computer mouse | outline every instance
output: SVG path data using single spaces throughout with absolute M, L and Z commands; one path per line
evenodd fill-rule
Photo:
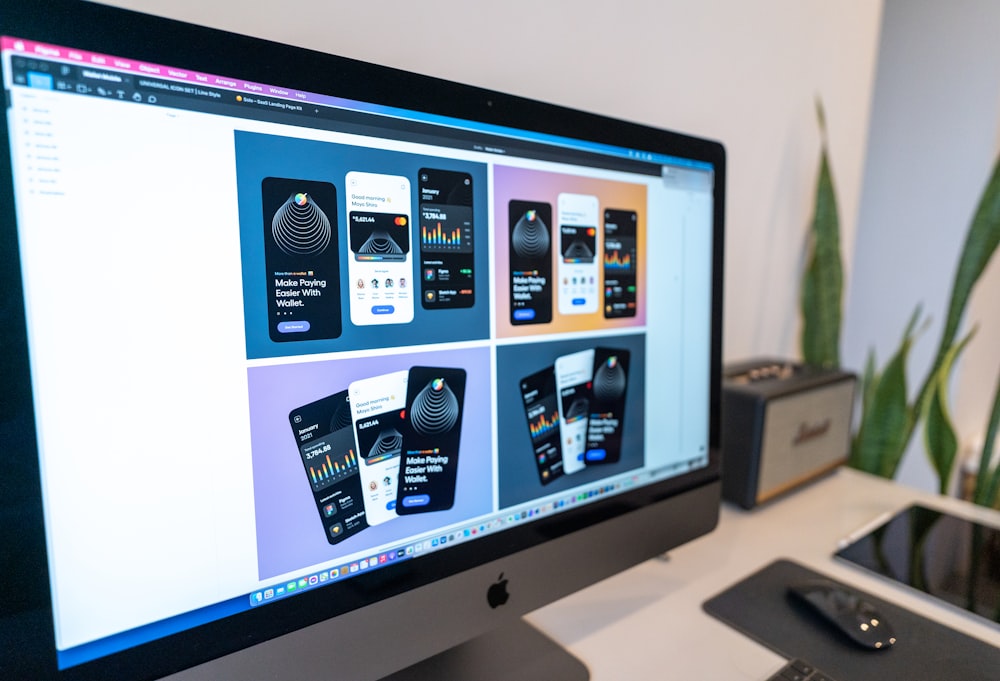
M 857 645 L 871 650 L 885 650 L 895 644 L 897 639 L 890 624 L 877 610 L 873 605 L 845 587 L 834 582 L 820 579 L 806 581 L 789 586 L 788 591 L 847 637 Z

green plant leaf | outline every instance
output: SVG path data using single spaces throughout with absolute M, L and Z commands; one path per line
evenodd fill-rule
M 941 367 L 954 344 L 965 309 L 974 287 L 1000 244 L 1000 158 L 998 158 L 981 197 L 965 240 L 953 283 L 945 325 L 934 361 L 918 393 L 916 407 L 918 414 L 925 411 Z
M 849 462 L 850 466 L 887 478 L 894 476 L 907 443 L 916 417 L 914 408 L 907 402 L 906 369 L 907 359 L 914 340 L 915 325 L 920 313 L 919 305 L 905 330 L 900 346 L 888 362 L 877 383 L 871 391 L 868 408 L 864 411 Z
M 954 345 L 947 351 L 933 380 L 931 389 L 923 409 L 924 425 L 924 439 L 926 452 L 938 476 L 940 494 L 948 494 L 951 476 L 959 446 L 958 439 L 948 405 L 948 392 L 951 374 L 956 360 L 975 333 L 975 328 L 958 343 Z
M 876 363 L 874 350 L 871 350 L 868 355 L 864 371 L 861 380 L 862 408 L 862 413 L 869 410 L 878 384 L 879 376 L 876 371 Z
M 938 349 L 935 368 L 939 367 L 949 349 L 954 343 L 963 314 L 972 290 L 1000 243 L 1000 157 L 994 165 L 991 177 L 984 190 L 966 238 L 955 275 L 944 329 Z
M 839 214 L 829 161 L 825 136 L 825 118 L 821 104 L 817 99 L 817 115 L 823 138 L 815 198 L 814 212 L 809 233 L 808 255 L 801 286 L 800 308 L 803 322 L 801 340 L 803 358 L 807 364 L 831 367 L 840 366 L 839 347 L 842 313 L 843 270 L 840 248 Z
M 1000 159 L 998 157 L 970 225 L 955 274 L 945 324 L 936 355 L 923 381 L 912 406 L 905 403 L 905 364 L 918 309 L 907 328 L 900 348 L 890 361 L 881 377 L 872 372 L 874 383 L 865 387 L 860 425 L 853 441 L 850 465 L 893 478 L 900 458 L 921 417 L 934 413 L 927 437 L 941 453 L 933 453 L 941 489 L 946 489 L 954 462 L 950 440 L 957 439 L 947 411 L 946 392 L 947 375 L 954 358 L 948 359 L 949 354 L 957 347 L 955 341 L 972 290 L 1000 245 Z M 976 490 L 977 503 L 996 507 L 1000 493 L 1000 465 L 989 467 L 1000 420 L 1000 385 L 988 428 L 990 435 L 984 445 Z M 942 372 L 946 377 L 942 387 Z
M 1000 464 L 990 468 L 993 456 L 994 447 L 1000 427 L 1000 378 L 999 376 L 982 452 L 980 456 L 979 467 L 974 494 L 974 502 L 984 506 L 996 508 L 998 500 L 998 492 L 1000 492 Z
M 862 402 L 860 415 L 862 419 L 869 413 L 880 378 L 881 378 L 876 369 L 876 362 L 873 348 L 868 354 L 864 371 L 860 380 L 860 390 Z M 853 434 L 851 442 L 851 449 L 848 462 L 850 466 L 861 469 L 861 463 L 855 461 L 855 456 L 859 449 L 859 443 L 861 435 L 860 426 Z

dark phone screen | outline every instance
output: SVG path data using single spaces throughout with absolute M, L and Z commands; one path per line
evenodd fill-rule
M 263 228 L 266 275 L 269 337 L 275 342 L 282 342 L 338 338 L 342 333 L 336 190 L 332 183 L 269 177 L 262 181 Z
M 631 317 L 636 316 L 637 284 L 637 251 L 636 247 L 637 215 L 635 211 L 616 210 L 610 209 L 604 212 L 604 244 L 603 265 L 604 287 L 604 314 L 606 318 Z
M 422 168 L 419 174 L 419 225 L 422 304 L 425 309 L 465 308 L 474 306 L 475 290 L 472 177 L 467 173 Z
M 602 463 L 618 463 L 621 453 L 622 427 L 624 420 L 628 379 L 629 351 L 620 349 L 596 348 L 587 434 L 587 441 L 584 458 L 588 465 Z
M 528 428 L 540 482 L 544 486 L 564 474 L 559 433 L 559 415 L 560 411 L 556 392 L 554 368 L 550 366 L 545 369 L 522 379 L 520 385 Z
M 363 502 L 348 395 L 346 390 L 295 409 L 289 415 L 290 424 L 297 443 L 310 487 L 329 543 L 336 544 L 368 527 Z
M 397 489 L 397 514 L 402 515 L 450 509 L 454 504 L 465 388 L 466 374 L 464 368 L 412 367 L 408 375 L 406 409 L 407 427 L 404 431 L 402 459 L 400 466 L 400 483 Z
M 515 325 L 548 323 L 552 321 L 552 230 L 552 209 L 549 203 L 512 200 L 509 205 L 510 289 L 511 323 Z

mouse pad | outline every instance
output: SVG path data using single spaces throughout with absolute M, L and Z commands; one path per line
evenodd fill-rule
M 835 580 L 788 560 L 778 560 L 702 604 L 705 611 L 787 658 L 801 658 L 840 681 L 883 681 L 887 679 L 906 679 L 910 681 L 940 681 L 944 679 L 961 679 L 965 681 L 996 681 L 1000 675 L 1000 650 L 990 645 L 852 587 L 847 587 L 877 608 L 894 630 L 898 642 L 891 648 L 879 651 L 860 648 L 803 604 L 786 593 L 790 584 L 816 578 Z

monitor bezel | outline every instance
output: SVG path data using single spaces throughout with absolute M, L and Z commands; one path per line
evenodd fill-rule
M 702 490 L 718 506 L 723 237 L 726 158 L 720 143 L 507 94 L 258 39 L 95 4 L 60 0 L 35 8 L 2 12 L 0 34 L 128 57 L 377 104 L 704 161 L 714 166 L 711 365 L 709 462 L 706 467 L 442 551 L 436 552 L 255 610 L 251 610 L 62 671 L 62 679 L 102 678 L 112 670 L 117 678 L 152 678 L 172 673 L 358 609 L 466 573 L 491 573 L 506 557 L 570 538 L 598 525 L 615 524 L 656 504 Z M 21 587 L 4 595 L 1 632 L 13 654 L 0 664 L 22 671 L 31 667 L 43 678 L 57 673 L 39 470 L 33 413 L 7 121 L 2 117 L 0 173 L 0 283 L 3 318 L 7 320 L 0 332 L 7 389 L 2 399 L 5 476 L 0 476 L 4 575 Z M 523 613 L 545 602 L 537 597 L 511 609 L 505 616 Z M 696 531 L 714 526 L 716 516 L 705 518 Z M 664 548 L 685 539 L 663 539 Z

